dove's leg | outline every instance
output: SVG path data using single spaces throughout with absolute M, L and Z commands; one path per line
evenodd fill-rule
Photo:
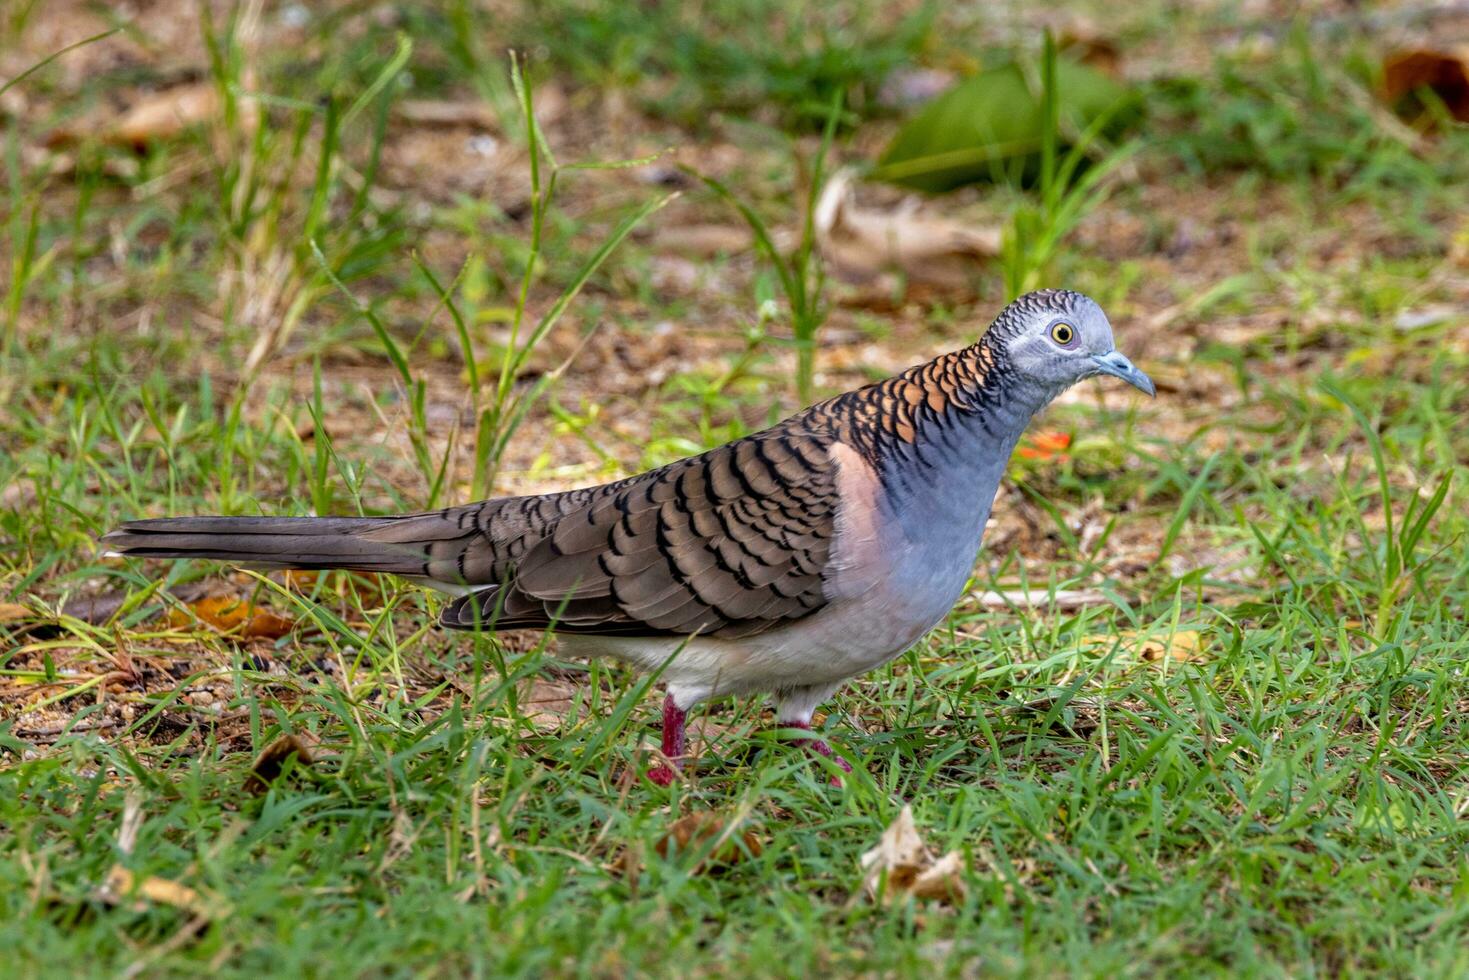
M 686 743 L 685 737 L 687 712 L 678 706 L 673 694 L 669 692 L 664 699 L 662 721 L 662 753 L 666 761 L 648 771 L 647 778 L 656 785 L 669 786 L 677 776 L 677 770 L 681 765 Z
M 830 697 L 840 684 L 805 687 L 785 690 L 776 693 L 777 722 L 780 728 L 810 731 L 812 717 L 816 707 Z M 831 759 L 842 771 L 848 773 L 852 771 L 849 763 L 834 754 L 828 742 L 813 736 L 799 738 L 798 743 L 807 750 Z M 841 785 L 841 778 L 834 775 L 831 781 L 833 785 Z

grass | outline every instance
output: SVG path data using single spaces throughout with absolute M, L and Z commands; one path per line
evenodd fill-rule
M 793 407 L 792 307 L 748 257 L 698 259 L 692 288 L 657 242 L 663 227 L 744 220 L 717 194 L 695 185 L 661 209 L 654 164 L 573 174 L 556 159 L 636 159 L 673 141 L 695 152 L 728 136 L 709 111 L 742 112 L 718 77 L 681 95 L 701 118 L 684 137 L 661 112 L 623 139 L 600 139 L 601 103 L 577 95 L 578 68 L 531 59 L 537 90 L 570 85 L 567 115 L 515 134 L 474 191 L 445 191 L 477 158 L 460 153 L 401 177 L 422 134 L 394 120 L 399 97 L 478 98 L 525 124 L 473 4 L 382 22 L 349 5 L 305 25 L 311 45 L 260 46 L 237 21 L 212 25 L 198 64 L 237 109 L 258 95 L 270 127 L 252 133 L 242 110 L 140 155 L 91 142 L 71 151 L 73 173 L 10 165 L 5 192 L 6 343 L 0 361 L 0 937 L 18 974 L 576 974 L 1217 975 L 1464 974 L 1469 932 L 1469 703 L 1466 295 L 1459 210 L 1466 134 L 1452 130 L 1410 151 L 1342 89 L 1358 62 L 1287 36 L 1280 73 L 1265 79 L 1224 61 L 1158 96 L 1135 168 L 1043 258 L 1055 282 L 1092 292 L 1111 312 L 1121 345 L 1161 382 L 1154 404 L 1091 382 L 1037 423 L 1072 437 L 1065 453 L 1016 459 L 972 583 L 975 592 L 1031 589 L 1037 609 L 962 601 L 943 628 L 827 705 L 825 733 L 858 767 L 844 790 L 773 738 L 760 700 L 715 705 L 695 778 L 664 791 L 622 780 L 656 744 L 657 691 L 616 666 L 567 663 L 533 638 L 448 635 L 429 626 L 442 599 L 408 585 L 335 574 L 284 580 L 209 566 L 121 563 L 95 555 L 95 536 L 124 517 L 181 513 L 380 513 L 469 498 L 472 490 L 566 486 L 614 477 L 760 426 Z M 1006 288 L 997 267 L 983 297 L 880 314 L 846 308 L 831 283 L 801 294 L 825 319 L 811 346 L 816 395 L 970 340 Z M 879 906 L 863 896 L 858 860 L 907 802 L 932 849 L 962 852 L 967 893 L 959 903 Z M 3 136 L 10 162 L 114 86 L 127 95 L 147 69 L 60 71 L 109 39 L 68 53 L 14 86 L 31 100 Z M 805 198 L 775 143 L 696 161 L 768 229 L 801 227 Z M 674 818 L 706 811 L 755 834 L 762 848 L 712 872 L 703 849 L 658 853 Z M 297 624 L 281 637 L 240 640 L 199 623 L 181 596 L 246 596 Z M 255 756 L 287 733 L 314 747 L 258 794 L 246 787 Z M 1215 25 L 1170 12 L 1129 25 L 1127 37 L 1207 38 Z M 242 313 L 268 268 L 307 298 Z M 194 889 L 108 898 L 113 868 Z M 660 8 L 629 44 L 693 27 Z M 939 20 L 932 36 L 979 47 L 973 26 Z M 289 315 L 251 378 L 244 365 L 268 326 Z M 1259 153 L 1236 155 L 1225 133 L 1270 134 Z M 742 25 L 733 3 L 700 9 L 714 24 Z M 625 83 L 651 104 L 666 92 L 632 72 Z M 856 156 L 860 142 L 832 133 L 832 158 Z M 83 615 L 78 596 L 113 601 L 110 615 Z M 22 38 L 46 12 L 21 8 Z M 1080 608 L 1051 597 L 1095 592 Z
M 789 311 L 792 340 L 796 350 L 795 384 L 798 401 L 804 405 L 814 401 L 814 378 L 817 335 L 828 314 L 823 294 L 824 271 L 817 254 L 815 214 L 826 180 L 825 165 L 841 114 L 841 97 L 839 93 L 830 104 L 820 144 L 810 167 L 809 183 L 802 212 L 800 240 L 789 256 L 782 253 L 765 222 L 751 206 L 739 200 L 731 190 L 718 180 L 693 172 L 706 186 L 738 211 L 752 233 L 757 251 L 773 271 Z
M 1050 33 L 1045 34 L 1041 64 L 1042 110 L 1043 120 L 1036 202 L 1023 201 L 1014 208 L 999 256 L 1004 275 L 1007 298 L 1011 299 L 1051 282 L 1053 260 L 1067 237 L 1085 216 L 1102 202 L 1110 189 L 1104 181 L 1133 154 L 1136 147 L 1130 144 L 1113 149 L 1093 165 L 1085 168 L 1095 140 L 1112 118 L 1111 112 L 1101 114 L 1063 156 L 1059 156 L 1060 124 L 1060 100 L 1057 77 L 1057 49 Z
M 705 0 L 686 6 L 634 8 L 600 0 L 559 0 L 526 6 L 511 31 L 517 42 L 530 45 L 552 36 L 558 40 L 546 50 L 551 61 L 570 76 L 606 94 L 625 93 L 651 115 L 695 127 L 707 126 L 712 112 L 752 117 L 790 129 L 819 132 L 826 127 L 833 102 L 842 102 L 848 110 L 841 118 L 850 124 L 882 110 L 879 95 L 886 79 L 932 45 L 937 5 L 929 0 L 888 5 L 862 4 L 834 6 L 809 0 Z

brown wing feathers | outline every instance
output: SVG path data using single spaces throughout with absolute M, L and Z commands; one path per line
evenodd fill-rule
M 500 628 L 557 626 L 562 631 L 632 635 L 681 634 L 748 635 L 809 613 L 824 604 L 822 573 L 828 560 L 837 504 L 836 467 L 826 449 L 832 436 L 800 425 L 797 418 L 771 430 L 619 483 L 543 496 L 507 498 L 432 513 L 382 518 L 181 518 L 128 522 L 103 538 L 105 547 L 137 556 L 210 558 L 298 568 L 342 568 L 422 577 L 446 585 L 479 589 L 445 610 L 444 625 L 471 629 L 479 622 Z
M 519 560 L 501 592 L 462 599 L 445 612 L 446 626 L 473 626 L 475 616 L 487 621 L 500 606 L 500 628 L 555 624 L 566 633 L 749 635 L 809 613 L 824 604 L 822 573 L 828 558 L 836 504 L 835 466 L 816 437 L 784 426 L 627 481 L 557 521 L 550 533 Z

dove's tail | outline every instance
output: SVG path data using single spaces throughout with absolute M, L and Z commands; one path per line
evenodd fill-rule
M 136 557 L 174 559 L 214 559 L 262 566 L 302 569 L 341 569 L 415 576 L 428 574 L 429 546 L 436 536 L 428 531 L 443 526 L 443 517 L 436 514 L 365 518 L 182 517 L 128 521 L 101 538 L 101 545 L 111 553 Z

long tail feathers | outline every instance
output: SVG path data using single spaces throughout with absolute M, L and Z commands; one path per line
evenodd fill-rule
M 141 520 L 126 522 L 100 539 L 108 551 L 129 556 L 173 559 L 200 558 L 297 569 L 342 569 L 410 575 L 425 575 L 429 541 L 401 540 L 409 535 L 382 533 L 401 524 L 405 518 L 310 518 L 186 517 Z

